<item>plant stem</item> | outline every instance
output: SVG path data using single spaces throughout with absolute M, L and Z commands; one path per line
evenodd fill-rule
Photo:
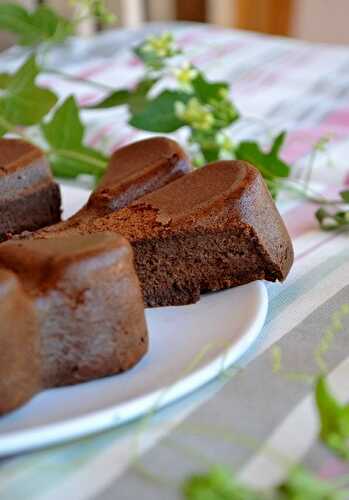
M 309 201 L 315 204 L 331 206 L 346 205 L 346 203 L 341 198 L 335 199 L 328 199 L 315 191 L 315 190 L 309 187 L 304 181 L 286 179 L 288 180 L 280 179 L 279 181 L 269 180 L 267 181 L 270 183 L 283 188 L 290 191 L 293 191 L 301 195 Z
M 44 66 L 42 68 L 42 72 L 57 75 L 63 79 L 71 81 L 77 83 L 82 83 L 96 88 L 103 91 L 111 92 L 115 90 L 115 88 L 111 86 L 98 82 L 91 80 L 85 79 L 85 78 L 69 74 L 53 68 Z

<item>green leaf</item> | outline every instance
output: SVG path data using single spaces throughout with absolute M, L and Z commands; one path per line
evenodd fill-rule
M 49 144 L 57 149 L 66 149 L 79 147 L 82 143 L 84 132 L 84 127 L 80 119 L 79 110 L 74 97 L 70 95 L 55 112 L 55 114 L 49 122 L 42 124 L 42 129 L 45 137 Z
M 322 375 L 317 381 L 315 394 L 317 407 L 320 421 L 320 438 L 330 449 L 343 458 L 349 459 L 349 449 L 348 445 L 349 433 L 349 405 L 343 405 L 337 401 L 330 391 L 325 379 Z
M 132 93 L 131 98 L 129 103 L 129 107 L 131 114 L 135 114 L 143 112 L 146 106 L 148 101 L 147 96 L 152 87 L 158 82 L 158 78 L 146 78 L 141 80 L 136 87 Z
M 30 39 L 35 40 L 39 34 L 33 26 L 30 13 L 24 8 L 18 5 L 10 3 L 5 3 L 0 6 L 0 29 L 11 32 L 18 35 L 23 39 Z
M 87 147 L 82 146 L 76 148 L 73 150 L 53 150 L 49 155 L 50 162 L 53 173 L 56 177 L 69 178 L 74 178 L 83 174 L 88 174 L 94 176 L 98 179 L 102 176 L 107 165 L 107 158 L 100 153 Z
M 0 29 L 11 32 L 19 36 L 18 43 L 22 45 L 35 45 L 45 41 L 63 41 L 65 38 L 73 33 L 73 24 L 68 20 L 56 14 L 54 10 L 47 6 L 40 6 L 32 12 L 28 11 L 24 8 L 10 3 L 0 4 Z
M 197 76 L 191 81 L 191 85 L 197 98 L 203 103 L 210 103 L 211 100 L 219 100 L 225 98 L 229 90 L 229 85 L 224 82 L 210 82 L 204 78 L 203 73 L 199 72 Z
M 130 111 L 133 114 L 143 111 L 147 101 L 146 97 L 149 91 L 158 80 L 159 79 L 149 79 L 147 78 L 140 81 L 134 90 L 122 89 L 114 91 L 99 102 L 84 108 L 89 109 L 102 109 L 111 108 L 123 105 L 129 105 Z
M 35 56 L 33 55 L 27 59 L 11 77 L 7 89 L 9 93 L 16 94 L 21 92 L 34 85 L 35 80 L 39 73 L 39 68 L 36 62 Z
M 37 124 L 51 109 L 57 103 L 57 96 L 50 90 L 39 87 L 35 84 L 35 80 L 39 72 L 39 70 L 34 56 L 30 56 L 18 70 L 13 75 L 2 75 L 2 93 L 0 97 L 0 109 L 1 114 L 6 121 L 13 125 L 29 126 Z
M 7 97 L 4 101 L 4 110 L 7 120 L 11 123 L 16 125 L 29 126 L 37 124 L 50 110 L 55 105 L 57 98 L 49 89 L 41 89 L 37 87 L 32 88 L 18 94 L 14 94 Z
M 102 109 L 111 108 L 127 104 L 129 103 L 131 95 L 130 91 L 124 89 L 120 89 L 122 90 L 117 90 L 113 92 L 99 102 L 85 107 L 87 109 Z
M 100 178 L 106 167 L 107 159 L 103 154 L 92 148 L 87 147 L 83 143 L 85 129 L 83 124 L 80 119 L 78 107 L 74 97 L 70 95 L 61 105 L 56 111 L 50 121 L 41 125 L 42 132 L 46 140 L 51 147 L 50 161 L 54 174 L 61 177 L 75 177 L 81 174 L 90 174 Z
M 165 90 L 152 100 L 148 100 L 143 111 L 132 116 L 129 123 L 136 128 L 153 132 L 160 132 L 167 133 L 172 132 L 185 125 L 183 121 L 176 116 L 175 111 L 175 103 L 180 101 L 185 103 L 189 100 L 190 95 L 186 93 L 177 91 Z
M 271 155 L 275 157 L 278 157 L 283 145 L 286 138 L 286 133 L 287 132 L 283 131 L 276 137 L 272 145 L 271 151 Z
M 251 141 L 244 141 L 239 144 L 235 151 L 236 159 L 248 161 L 258 169 L 266 179 L 271 179 L 279 177 L 285 178 L 290 175 L 290 166 L 286 163 L 278 156 L 286 134 L 283 132 L 276 137 L 269 152 L 264 152 L 260 147 L 258 143 Z
M 291 472 L 285 482 L 282 483 L 277 489 L 277 500 L 345 500 L 346 497 L 344 492 L 338 491 L 332 484 L 317 477 L 300 467 L 296 467 Z
M 341 197 L 345 203 L 349 203 L 349 190 L 344 190 L 346 191 L 341 191 L 340 194 Z
M 263 500 L 264 496 L 262 493 L 258 493 L 238 483 L 230 472 L 224 468 L 218 466 L 211 469 L 208 473 L 199 475 L 193 475 L 184 482 L 183 487 L 183 492 L 185 500 Z
M 39 32 L 42 40 L 49 40 L 51 39 L 57 43 L 62 41 L 73 34 L 74 31 L 72 23 L 63 17 L 58 15 L 53 9 L 46 5 L 41 5 L 32 13 L 32 22 Z

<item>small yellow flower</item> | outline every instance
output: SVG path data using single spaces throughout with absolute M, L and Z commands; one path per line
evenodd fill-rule
M 189 62 L 185 62 L 180 68 L 174 69 L 174 74 L 178 83 L 185 89 L 187 90 L 191 90 L 191 82 L 195 79 L 198 74 L 198 72 Z
M 209 107 L 200 103 L 198 99 L 193 97 L 189 100 L 187 104 L 180 102 L 175 102 L 175 110 L 177 117 L 184 121 L 193 128 L 198 130 L 207 131 L 213 127 L 215 119 Z
M 173 35 L 170 33 L 164 33 L 163 35 L 157 36 L 151 36 L 147 39 L 141 49 L 145 52 L 151 52 L 155 54 L 159 57 L 163 58 L 172 56 L 176 51 L 176 47 L 175 47 Z
M 216 135 L 216 139 L 217 143 L 220 147 L 221 151 L 229 153 L 232 153 L 234 150 L 234 145 L 232 141 L 229 136 L 228 136 L 222 132 L 221 132 Z

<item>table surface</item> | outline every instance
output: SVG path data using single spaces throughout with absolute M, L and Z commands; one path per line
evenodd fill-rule
M 294 242 L 295 264 L 285 284 L 268 284 L 269 310 L 261 341 L 244 360 L 246 367 L 225 383 L 215 381 L 194 394 L 144 421 L 138 422 L 69 444 L 0 461 L 0 499 L 5 500 L 28 499 L 53 500 L 65 498 L 77 500 L 169 499 L 181 498 L 179 487 L 184 477 L 195 471 L 202 471 L 215 462 L 229 465 L 243 481 L 257 487 L 269 486 L 282 479 L 287 471 L 280 461 L 270 460 L 269 449 L 277 450 L 292 463 L 304 463 L 323 477 L 332 477 L 342 472 L 342 466 L 316 441 L 317 427 L 310 386 L 304 382 L 292 380 L 292 372 L 318 373 L 314 353 L 326 331 L 334 329 L 339 333 L 326 358 L 327 366 L 339 397 L 349 398 L 349 359 L 347 355 L 349 325 L 349 283 L 349 234 L 337 232 L 329 233 L 319 231 L 314 216 L 315 207 L 304 200 L 281 200 L 279 206 Z M 91 40 L 76 40 L 51 54 L 51 64 L 74 74 L 119 87 L 134 84 L 143 71 L 129 50 L 132 44 L 143 39 L 146 34 L 171 29 L 179 43 L 194 63 L 205 69 L 210 78 L 229 80 L 233 96 L 242 113 L 250 118 L 237 127 L 234 138 L 251 137 L 266 141 L 266 125 L 255 117 L 264 119 L 273 134 L 285 128 L 289 133 L 283 156 L 298 169 L 305 165 L 314 144 L 323 136 L 330 136 L 329 157 L 322 155 L 317 158 L 314 179 L 320 190 L 329 192 L 349 184 L 349 50 L 345 47 L 313 44 L 202 25 L 180 24 L 163 25 L 153 24 L 136 31 L 122 30 L 107 32 Z M 83 115 L 89 129 L 88 143 L 110 152 L 130 141 L 146 135 L 128 127 L 126 111 L 122 108 Z M 53 86 L 62 97 L 74 92 L 82 104 L 103 96 L 84 84 L 75 84 L 50 76 L 41 81 Z M 22 49 L 14 48 L 0 56 L 1 70 L 14 68 L 23 56 Z M 272 357 L 275 352 L 282 353 L 283 374 L 273 374 Z M 184 140 L 180 132 L 176 139 Z

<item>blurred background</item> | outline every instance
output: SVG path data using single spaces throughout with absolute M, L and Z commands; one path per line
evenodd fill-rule
M 277 35 L 293 37 L 316 42 L 324 42 L 340 44 L 349 44 L 348 20 L 349 16 L 349 0 L 107 0 L 107 4 L 109 9 L 117 15 L 117 25 L 125 27 L 136 27 L 145 22 L 177 20 L 214 23 L 222 26 L 248 30 Z M 64 15 L 74 15 L 74 8 L 69 0 L 17 0 L 17 2 L 27 7 L 45 3 L 53 6 Z M 86 35 L 92 34 L 97 31 L 105 28 L 89 22 L 81 27 L 82 33 Z M 0 32 L 0 49 L 11 45 L 12 39 L 7 35 Z M 0 0 L 1 3 L 8 0 Z

